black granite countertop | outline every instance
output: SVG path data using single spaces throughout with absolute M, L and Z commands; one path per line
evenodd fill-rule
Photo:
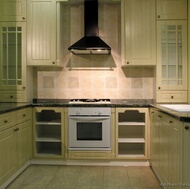
M 20 109 L 28 107 L 139 107 L 145 107 L 149 108 L 150 107 L 155 108 L 160 111 L 177 118 L 181 120 L 181 121 L 185 121 L 190 122 L 190 113 L 182 112 L 178 112 L 164 107 L 159 104 L 154 104 L 152 99 L 111 99 L 111 103 L 103 104 L 83 103 L 85 104 L 69 104 L 69 99 L 34 99 L 33 102 L 29 103 L 0 103 L 0 114 Z
M 10 102 L 12 103 L 0 103 L 0 114 L 12 111 L 17 110 L 28 107 L 32 106 L 31 105 L 31 103 L 14 103 Z

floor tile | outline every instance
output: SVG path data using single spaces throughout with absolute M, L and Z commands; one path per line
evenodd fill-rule
M 159 185 L 157 180 L 150 167 L 140 167 L 104 166 L 67 166 L 35 165 L 31 165 L 6 188 L 9 189 L 163 189 Z

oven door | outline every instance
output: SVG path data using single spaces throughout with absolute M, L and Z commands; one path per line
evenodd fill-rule
M 84 116 L 70 116 L 69 119 L 69 149 L 72 150 L 110 150 L 111 148 L 111 129 L 110 116 L 82 117 Z

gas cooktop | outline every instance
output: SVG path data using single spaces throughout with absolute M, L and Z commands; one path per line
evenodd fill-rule
M 72 99 L 68 102 L 71 104 L 79 104 L 88 103 L 103 104 L 107 104 L 111 103 L 111 100 L 109 99 Z

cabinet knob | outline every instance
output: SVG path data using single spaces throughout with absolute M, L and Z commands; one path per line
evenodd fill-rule
M 6 120 L 4 120 L 5 125 L 7 123 L 9 122 Z
M 160 15 L 157 15 L 157 18 L 160 18 Z
M 173 97 L 175 96 L 171 96 L 171 99 L 175 98 Z
M 25 17 L 22 17 L 23 20 L 25 20 Z
M 189 126 L 185 126 L 185 130 L 189 130 Z
M 161 88 L 162 87 L 158 87 L 159 91 Z
M 169 121 L 169 123 L 173 123 L 173 121 Z
M 16 128 L 15 130 L 14 128 L 14 132 L 18 131 L 19 129 L 20 128 Z
M 27 116 L 25 115 L 27 114 L 23 114 L 23 117 Z
M 160 118 L 162 118 L 162 116 L 160 115 L 157 116 Z
M 126 63 L 129 64 L 129 62 Z
M 10 97 L 11 98 L 13 98 L 12 94 Z
M 52 64 L 55 64 L 55 62 L 52 62 Z

